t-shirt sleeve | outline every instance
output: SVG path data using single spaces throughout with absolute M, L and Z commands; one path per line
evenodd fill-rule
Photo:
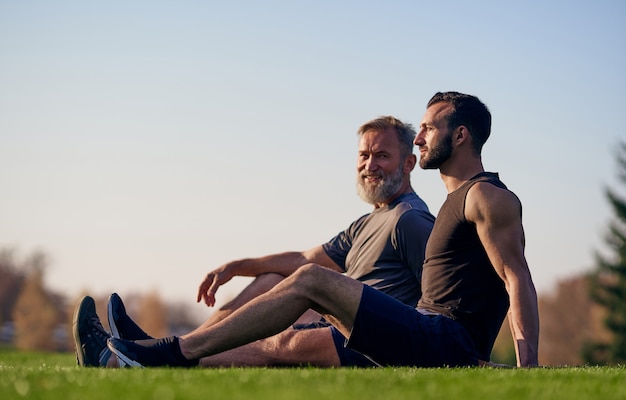
M 365 215 L 354 222 L 346 229 L 327 242 L 322 245 L 322 247 L 328 256 L 345 272 L 346 270 L 346 261 L 348 253 L 352 247 L 353 243 L 353 239 L 359 225 L 361 224 L 365 217 Z
M 434 217 L 429 213 L 417 210 L 411 210 L 402 215 L 396 224 L 394 246 L 401 260 L 413 270 L 417 278 L 421 283 L 422 268 L 425 256 L 425 248 L 434 223 Z

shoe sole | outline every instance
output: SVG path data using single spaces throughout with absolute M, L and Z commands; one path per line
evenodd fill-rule
M 120 334 L 115 322 L 113 306 L 112 301 L 113 296 L 112 294 L 109 298 L 107 306 L 107 314 L 110 330 L 111 328 L 111 333 L 114 338 L 121 338 Z
M 108 341 L 107 344 L 108 348 L 115 354 L 118 359 L 118 361 L 122 361 L 126 365 L 124 366 L 135 367 L 144 368 L 144 366 L 138 362 L 132 359 L 127 356 L 121 351 L 117 349 L 112 345 L 110 341 Z
M 86 366 L 79 333 L 80 319 L 82 315 L 86 308 L 91 306 L 92 303 L 95 308 L 95 303 L 93 299 L 89 296 L 84 296 L 80 301 L 76 308 L 73 316 L 72 325 L 75 347 L 76 356 L 77 356 L 78 365 L 82 366 Z
M 107 304 L 107 315 L 109 326 L 111 333 L 114 338 L 121 338 L 119 332 L 115 322 L 112 299 L 115 294 L 109 296 Z M 118 356 L 117 359 L 118 363 L 118 367 L 123 368 L 129 366 L 126 362 Z

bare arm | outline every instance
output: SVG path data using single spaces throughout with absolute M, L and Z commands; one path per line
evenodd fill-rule
M 232 261 L 223 265 L 208 273 L 200 285 L 197 297 L 197 303 L 204 299 L 205 305 L 212 306 L 215 304 L 215 294 L 219 287 L 229 281 L 236 276 L 240 276 L 255 277 L 267 273 L 276 273 L 287 277 L 304 264 L 314 263 L 339 272 L 343 272 L 339 266 L 328 256 L 321 246 L 317 246 L 309 250 L 301 252 L 294 251 L 290 252 L 279 253 L 257 258 L 249 258 Z
M 466 199 L 466 218 L 476 224 L 477 232 L 491 262 L 499 276 L 503 279 L 510 300 L 509 319 L 510 327 L 515 346 L 518 366 L 529 367 L 538 365 L 538 348 L 539 322 L 536 292 L 524 254 L 525 241 L 521 217 L 521 206 L 518 199 L 510 192 L 499 188 L 488 183 L 478 183 L 471 188 Z

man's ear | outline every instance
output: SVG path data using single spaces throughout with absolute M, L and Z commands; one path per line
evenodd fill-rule
M 412 172 L 415 167 L 417 162 L 417 158 L 415 154 L 410 154 L 405 160 L 404 164 L 403 171 L 406 174 L 410 174 L 408 173 Z
M 454 130 L 453 135 L 453 141 L 458 145 L 459 145 L 469 140 L 470 140 L 470 135 L 469 131 L 467 127 L 463 125 L 460 125 Z

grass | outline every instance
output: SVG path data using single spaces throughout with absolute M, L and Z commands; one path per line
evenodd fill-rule
M 261 368 L 205 369 L 122 369 L 80 368 L 76 366 L 74 356 L 70 354 L 47 354 L 10 351 L 0 351 L 0 399 L 42 399 L 51 400 L 132 398 L 165 400 L 206 398 L 215 399 L 310 399 L 449 399 L 478 400 L 493 399 L 568 399 L 626 399 L 626 367 L 596 367 L 517 369 L 487 369 L 475 368 L 443 369 L 387 368 L 371 369 Z

